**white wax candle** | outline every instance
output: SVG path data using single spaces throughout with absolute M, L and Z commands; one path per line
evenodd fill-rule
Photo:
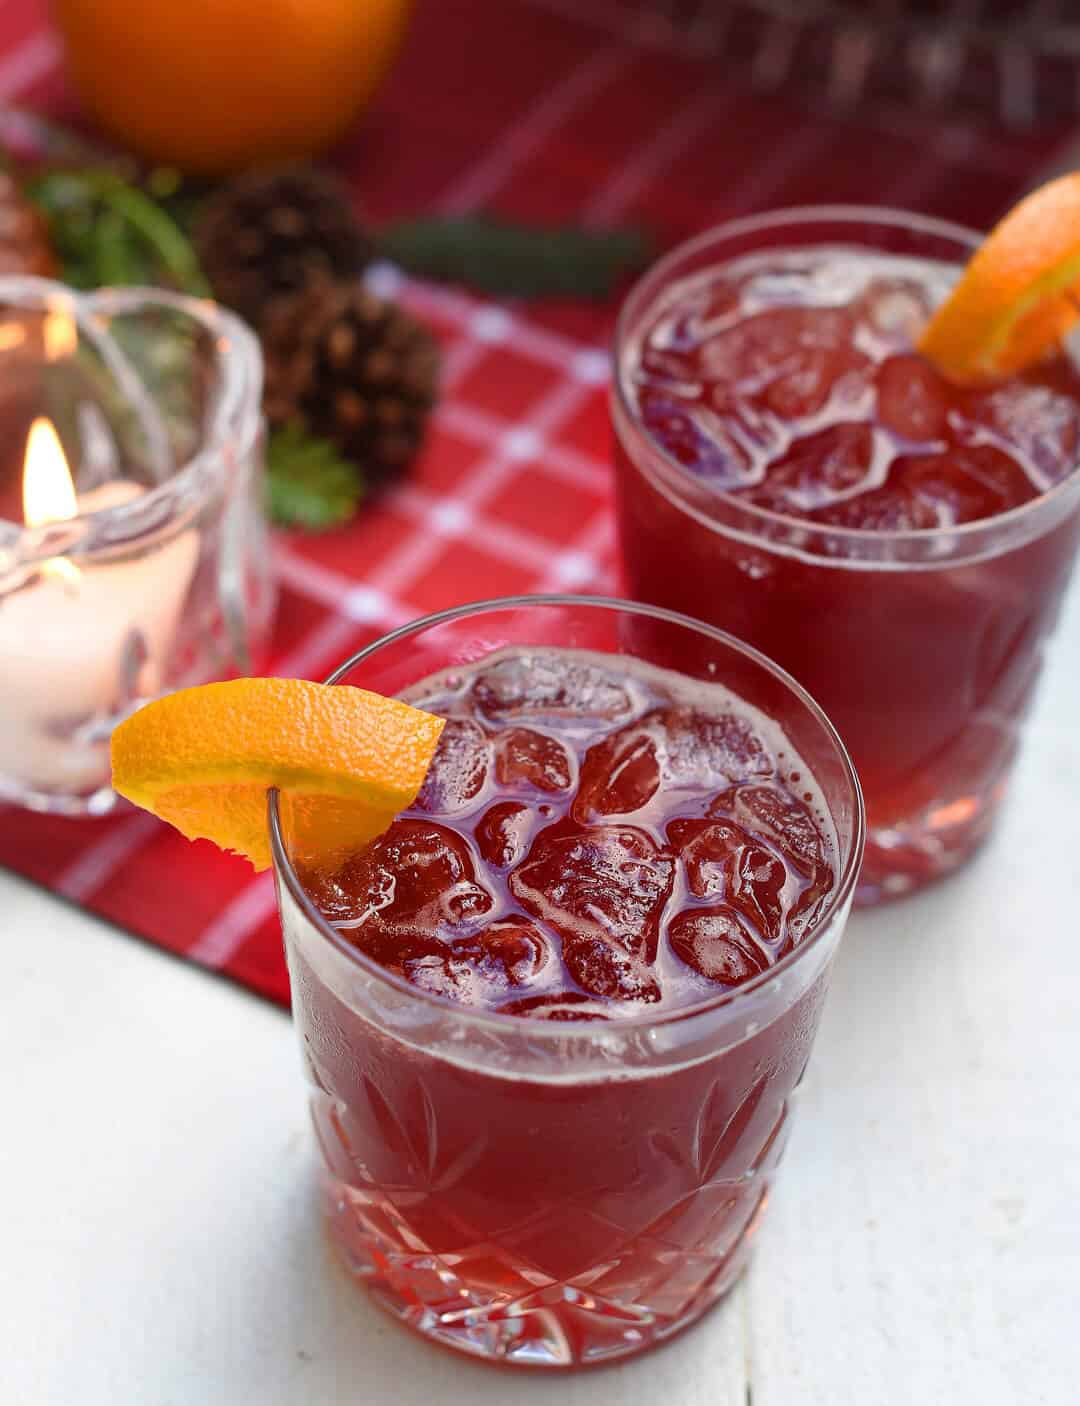
M 186 593 L 198 559 L 198 535 L 188 530 L 134 561 L 79 566 L 78 579 L 47 570 L 29 585 L 0 598 L 0 777 L 13 778 L 33 790 L 83 792 L 108 782 L 108 760 L 105 742 L 80 744 L 67 735 L 75 724 L 109 716 L 120 702 L 122 660 L 138 635 L 145 648 L 145 662 L 138 676 L 138 692 L 147 697 L 161 688 L 161 665 L 168 659 Z M 145 490 L 135 483 L 112 481 L 78 498 L 79 513 L 84 514 L 132 501 Z

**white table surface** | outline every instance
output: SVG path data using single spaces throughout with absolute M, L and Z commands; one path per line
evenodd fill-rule
M 10 876 L 1 875 L 0 1093 L 7 1128 L 0 1146 L 0 1403 L 4 1406 L 332 1406 L 342 1403 L 605 1406 L 628 1402 L 688 1406 L 1064 1406 L 1080 1397 L 1080 846 L 1080 588 L 1069 601 L 1006 816 L 991 844 L 968 870 L 933 891 L 850 923 L 788 1156 L 754 1267 L 722 1308 L 670 1346 L 633 1364 L 555 1380 L 497 1372 L 424 1345 L 381 1314 L 337 1267 L 321 1236 L 312 1204 L 310 1147 L 298 1060 L 287 1015 L 238 989 L 147 947 Z

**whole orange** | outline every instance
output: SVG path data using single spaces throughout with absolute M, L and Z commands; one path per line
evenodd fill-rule
M 325 148 L 342 135 L 374 93 L 396 53 L 412 7 L 412 0 L 53 0 L 56 17 L 65 40 L 70 76 L 84 103 L 107 132 L 146 158 L 196 173 L 220 174 L 258 162 L 305 157 Z

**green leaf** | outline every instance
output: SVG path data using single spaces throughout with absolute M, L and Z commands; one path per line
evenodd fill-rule
M 623 278 L 649 263 L 655 255 L 654 241 L 645 231 L 635 228 L 596 230 L 572 226 L 547 227 L 516 224 L 481 215 L 460 217 L 416 219 L 389 224 L 378 237 L 378 253 L 411 273 L 436 280 L 461 282 L 492 295 L 531 298 L 564 296 L 606 298 Z
M 64 280 L 77 288 L 91 288 L 107 285 L 164 285 L 197 296 L 207 296 L 209 289 L 192 244 L 180 222 L 159 198 L 106 165 L 81 169 L 49 169 L 34 176 L 25 184 L 25 193 L 48 220 L 51 240 L 61 261 Z M 175 190 L 168 197 L 175 203 Z
M 280 525 L 319 531 L 343 524 L 353 516 L 363 495 L 363 481 L 357 466 L 344 458 L 331 442 L 308 434 L 300 425 L 290 424 L 270 433 L 267 462 L 271 517 Z

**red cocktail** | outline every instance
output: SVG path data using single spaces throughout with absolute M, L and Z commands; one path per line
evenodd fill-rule
M 568 1366 L 637 1353 L 693 1321 L 728 1289 L 741 1269 L 786 1137 L 789 1104 L 809 1056 L 832 955 L 849 909 L 862 843 L 859 789 L 841 744 L 814 703 L 771 663 L 718 632 L 664 612 L 606 602 L 538 598 L 448 612 L 406 628 L 350 661 L 332 680 L 395 693 L 450 719 L 421 797 L 384 835 L 331 871 L 296 870 L 289 860 L 288 819 L 274 820 L 275 860 L 297 1021 L 310 1077 L 332 1229 L 352 1268 L 396 1315 L 428 1336 L 474 1354 L 530 1365 Z
M 976 238 L 952 225 L 886 212 L 822 209 L 738 221 L 677 250 L 646 276 L 627 302 L 617 336 L 617 382 L 614 399 L 621 541 L 633 595 L 708 619 L 758 647 L 795 675 L 822 704 L 851 750 L 865 791 L 869 831 L 860 897 L 869 900 L 915 887 L 963 861 L 986 832 L 1007 779 L 1047 638 L 1072 568 L 1080 525 L 1080 374 L 1064 354 L 1002 384 L 978 390 L 952 386 L 912 349 L 914 338 L 954 281 Z

